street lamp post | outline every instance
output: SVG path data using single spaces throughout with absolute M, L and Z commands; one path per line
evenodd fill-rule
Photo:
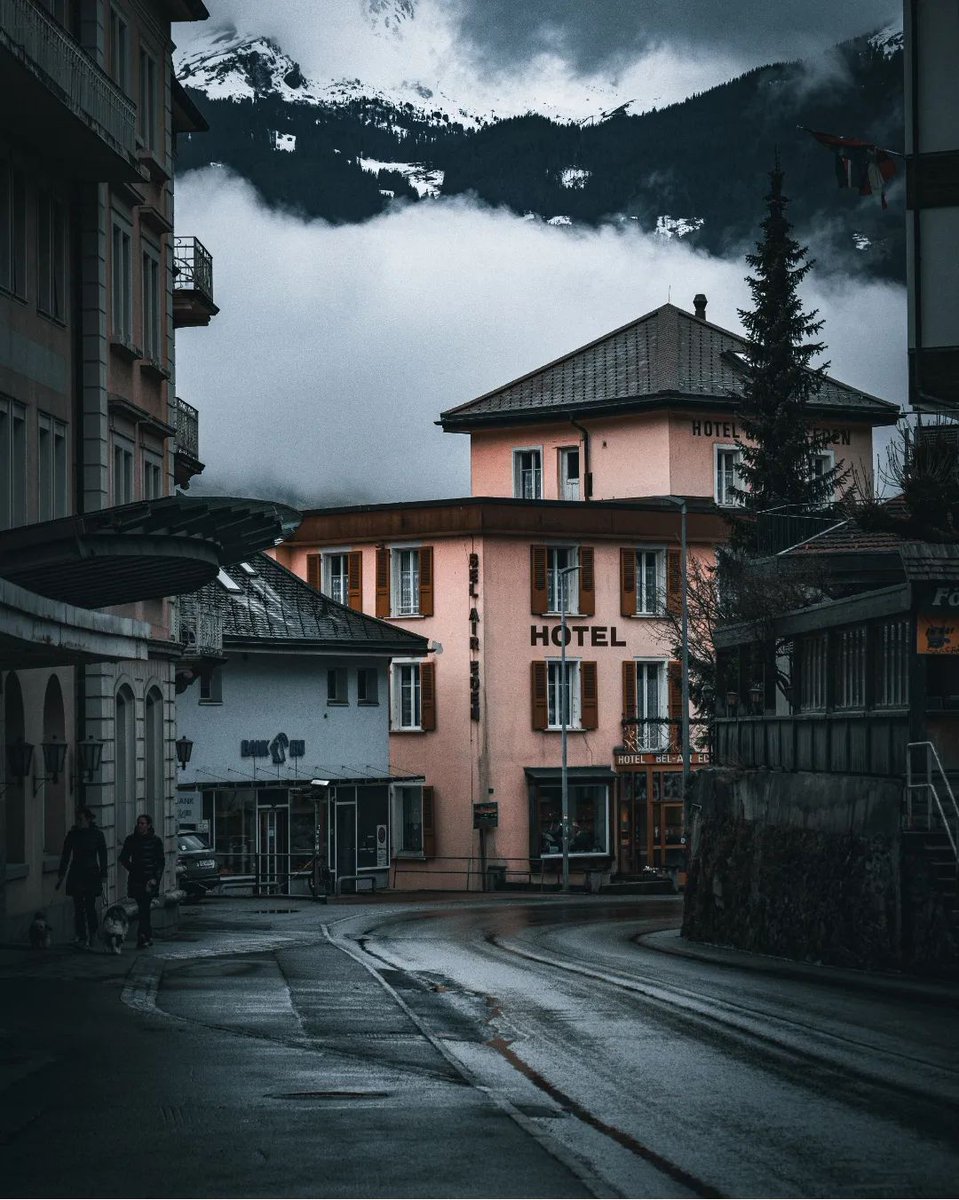
M 569 689 L 567 675 L 567 599 L 568 595 L 567 576 L 581 568 L 576 564 L 556 571 L 559 584 L 561 629 L 560 713 L 561 729 L 561 821 L 562 843 L 562 892 L 569 893 L 569 870 L 570 828 L 568 770 Z

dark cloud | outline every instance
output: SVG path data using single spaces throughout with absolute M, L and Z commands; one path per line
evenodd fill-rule
M 457 24 L 462 41 L 492 69 L 510 69 L 543 52 L 555 53 L 583 75 L 607 71 L 665 45 L 701 57 L 715 53 L 740 59 L 744 68 L 759 63 L 801 57 L 849 38 L 878 29 L 901 15 L 901 6 L 890 0 L 640 0 L 489 0 L 444 0 L 445 9 Z

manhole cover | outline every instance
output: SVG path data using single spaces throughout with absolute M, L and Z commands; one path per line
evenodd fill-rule
M 305 1091 L 282 1093 L 268 1093 L 266 1098 L 287 1099 L 295 1100 L 300 1099 L 355 1099 L 362 1100 L 388 1097 L 390 1093 L 385 1091 L 367 1090 L 320 1090 L 316 1091 Z

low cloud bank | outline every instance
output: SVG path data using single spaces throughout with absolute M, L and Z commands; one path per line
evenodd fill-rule
M 221 311 L 208 328 L 177 334 L 177 393 L 200 409 L 200 454 L 207 465 L 194 490 L 272 496 L 305 506 L 368 503 L 469 494 L 468 439 L 440 431 L 434 422 L 442 410 L 463 403 L 643 314 L 668 300 L 691 311 L 694 293 L 706 292 L 712 322 L 739 331 L 737 309 L 750 305 L 743 261 L 724 261 L 630 227 L 595 231 L 555 228 L 461 201 L 427 202 L 392 211 L 363 225 L 334 227 L 268 211 L 245 182 L 213 168 L 189 174 L 177 184 L 178 229 L 196 234 L 214 255 L 214 287 Z M 807 306 L 820 308 L 832 376 L 895 403 L 904 401 L 906 382 L 905 296 L 902 287 L 828 274 L 818 267 L 804 291 Z

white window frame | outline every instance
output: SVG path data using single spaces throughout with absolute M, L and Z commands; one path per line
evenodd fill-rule
M 394 659 L 391 665 L 391 729 L 397 731 L 422 731 L 422 700 L 421 673 L 422 659 Z M 404 711 L 408 708 L 409 721 L 404 720 Z
M 135 461 L 135 447 L 132 440 L 114 431 L 112 438 L 112 493 L 114 506 L 132 503 L 136 498 L 134 465 Z
M 38 521 L 44 521 L 67 515 L 67 484 L 68 476 L 67 425 L 46 413 L 37 411 L 38 503 Z
M 640 657 L 634 660 L 636 699 L 636 716 L 639 720 L 652 719 L 661 722 L 658 726 L 636 724 L 637 747 L 639 751 L 648 753 L 665 751 L 669 746 L 668 703 L 668 659 Z M 648 708 L 648 683 L 646 677 L 650 667 L 657 669 L 657 698 L 658 712 L 652 714 Z
M 580 445 L 558 448 L 558 467 L 559 499 L 569 501 L 579 501 L 582 493 L 582 450 Z M 578 467 L 578 472 L 574 479 L 569 476 L 569 460 L 572 455 L 576 455 Z
M 720 466 L 720 454 L 731 453 L 735 455 L 733 470 L 735 486 L 742 488 L 742 479 L 738 469 L 741 462 L 741 451 L 738 446 L 726 444 L 714 444 L 714 496 L 716 504 L 721 507 L 742 507 L 742 501 L 727 493 L 727 488 L 722 486 Z
M 111 331 L 114 340 L 129 344 L 133 342 L 132 261 L 132 231 L 129 225 L 114 214 L 112 224 L 111 247 Z
M 349 606 L 349 552 L 343 550 L 323 551 L 321 560 L 323 589 L 325 594 L 339 603 Z M 337 560 L 341 560 L 342 571 L 338 574 L 334 569 Z
M 570 570 L 565 576 L 559 573 L 569 567 L 580 567 L 579 547 L 575 545 L 546 545 L 547 614 L 560 615 L 560 599 L 565 580 L 567 603 L 567 615 L 579 615 L 580 585 L 580 570 Z M 557 556 L 562 553 L 567 553 L 567 562 L 562 567 L 557 561 Z
M 547 730 L 554 731 L 562 729 L 561 697 L 562 658 L 547 658 L 546 662 L 547 666 Z M 569 698 L 568 699 L 569 711 L 566 729 L 582 729 L 581 678 L 581 659 L 567 657 L 566 662 Z
M 635 591 L 636 599 L 635 616 L 663 617 L 666 607 L 666 552 L 664 547 L 638 546 L 635 550 Z M 653 603 L 651 607 L 648 605 L 649 593 L 648 579 L 649 571 L 647 556 L 652 556 L 654 560 Z
M 513 498 L 538 500 L 543 498 L 543 445 L 514 448 L 512 452 L 513 470 Z M 522 455 L 537 455 L 538 465 L 532 464 L 527 468 L 523 466 Z
M 421 858 L 425 857 L 425 844 L 423 822 L 423 782 L 406 782 L 393 785 L 393 824 L 394 852 L 396 856 Z M 411 796 L 413 806 L 418 802 L 419 824 L 419 845 L 407 845 L 405 840 L 404 797 L 408 792 Z
M 421 563 L 419 546 L 399 546 L 390 548 L 390 610 L 393 617 L 420 616 L 420 595 Z M 408 593 L 404 594 L 404 589 L 408 589 Z

